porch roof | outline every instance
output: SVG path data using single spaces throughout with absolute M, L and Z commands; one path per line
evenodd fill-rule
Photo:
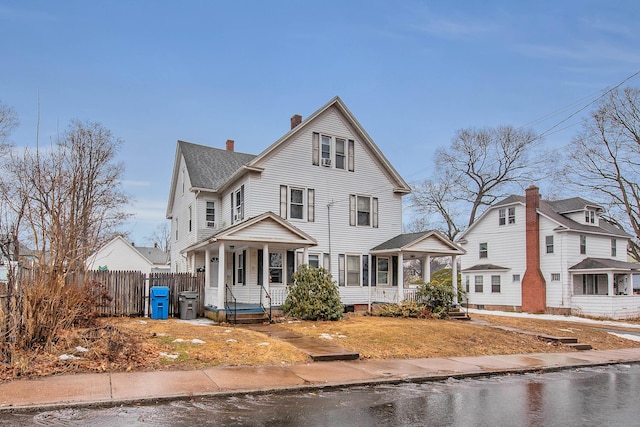
M 632 272 L 640 272 L 640 264 L 603 258 L 586 258 L 568 269 L 571 271 L 583 271 L 606 270 L 622 270 Z
M 463 272 L 476 271 L 496 271 L 500 270 L 502 271 L 506 271 L 510 270 L 509 268 L 496 265 L 492 264 L 477 264 L 475 265 L 467 268 L 461 271 Z
M 212 236 L 197 243 L 191 245 L 182 250 L 181 253 L 186 253 L 202 249 L 208 246 L 215 246 L 222 242 L 239 245 L 240 244 L 266 244 L 280 246 L 285 246 L 298 248 L 305 247 L 309 247 L 317 245 L 317 241 L 309 235 L 281 217 L 271 212 L 267 212 L 260 215 L 248 219 L 227 228 L 220 230 Z
M 400 253 L 418 256 L 428 255 L 435 256 L 441 256 L 462 255 L 467 253 L 462 247 L 451 241 L 441 233 L 435 230 L 426 231 L 411 233 L 403 233 L 371 249 L 371 254 L 381 254 Z

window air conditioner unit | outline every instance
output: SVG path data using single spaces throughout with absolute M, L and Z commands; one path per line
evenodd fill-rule
M 241 220 L 241 216 L 239 214 L 235 214 L 234 217 L 234 221 L 239 221 Z
M 322 158 L 321 161 L 321 165 L 326 167 L 330 167 L 331 165 L 331 159 L 326 158 Z

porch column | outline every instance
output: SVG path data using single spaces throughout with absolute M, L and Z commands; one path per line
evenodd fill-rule
M 401 251 L 398 256 L 398 298 L 399 302 L 405 301 L 404 300 L 404 278 L 403 265 L 404 259 L 403 254 Z
M 608 291 L 607 295 L 611 296 L 615 295 L 614 289 L 614 276 L 613 272 L 609 272 L 608 274 L 607 272 L 608 284 Z
M 226 293 L 225 284 L 225 269 L 226 265 L 225 256 L 225 246 L 224 242 L 219 242 L 218 257 L 219 261 L 218 268 L 218 281 L 217 304 L 218 309 L 224 309 L 225 299 L 225 291 Z
M 210 265 L 211 261 L 210 260 L 211 258 L 210 249 L 207 247 L 205 251 L 205 263 L 204 267 L 205 277 L 205 293 L 210 286 Z
M 428 255 L 422 258 L 422 269 L 423 281 L 425 284 L 430 282 L 431 278 L 431 272 L 430 263 L 431 257 L 432 256 Z
M 456 255 L 452 255 L 452 285 L 454 294 L 454 298 L 453 300 L 454 304 L 458 304 L 458 291 L 457 270 L 457 257 Z
M 263 252 L 262 257 L 263 257 L 262 262 L 262 266 L 263 272 L 262 270 L 263 284 L 265 289 L 268 295 L 271 295 L 270 284 L 271 282 L 269 272 L 270 271 L 269 266 L 269 246 L 265 243 L 262 248 Z M 269 299 L 268 303 L 271 307 L 271 299 Z
M 309 265 L 309 256 L 308 247 L 304 247 L 303 250 L 303 264 Z
M 190 271 L 193 275 L 196 271 L 196 252 L 192 252 L 191 254 L 190 263 L 191 264 Z

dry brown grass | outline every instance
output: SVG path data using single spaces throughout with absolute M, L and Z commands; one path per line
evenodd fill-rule
M 39 376 L 79 372 L 107 372 L 136 370 L 191 369 L 224 365 L 229 366 L 304 363 L 310 360 L 306 354 L 287 343 L 238 326 L 200 324 L 173 319 L 155 320 L 132 318 L 100 319 L 97 327 L 72 329 L 65 332 L 50 351 L 19 354 L 12 366 L 0 366 L 0 380 L 24 376 Z M 331 342 L 359 353 L 362 358 L 380 359 L 393 358 L 422 358 L 571 351 L 568 347 L 545 342 L 530 335 L 511 332 L 469 322 L 427 319 L 386 318 L 351 314 L 339 322 L 283 322 L 281 326 L 304 335 L 321 339 L 320 335 L 327 334 L 332 337 Z M 600 325 L 474 314 L 472 319 L 500 325 L 557 336 L 576 336 L 581 343 L 591 344 L 597 350 L 640 347 L 640 343 L 620 338 L 601 330 Z M 60 354 L 75 354 L 79 359 L 60 360 Z M 77 346 L 85 347 L 88 352 L 77 352 Z

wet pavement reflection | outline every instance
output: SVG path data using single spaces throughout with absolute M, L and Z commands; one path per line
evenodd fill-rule
M 119 426 L 194 426 L 207 425 L 230 426 L 515 426 L 627 426 L 640 424 L 640 365 L 633 364 L 568 370 L 550 373 L 502 376 L 414 384 L 410 383 L 288 393 L 202 398 L 150 405 L 128 405 L 109 408 L 78 408 L 30 413 L 0 414 L 0 426 L 11 425 L 69 426 L 82 425 Z

